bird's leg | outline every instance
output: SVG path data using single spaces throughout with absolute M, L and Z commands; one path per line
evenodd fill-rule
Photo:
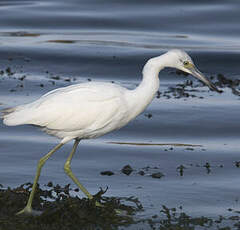
M 42 168 L 45 163 L 53 153 L 57 151 L 58 149 L 64 145 L 65 144 L 60 143 L 53 149 L 43 157 L 39 160 L 35 177 L 31 192 L 26 206 L 25 208 L 17 213 L 17 215 L 22 214 L 32 214 L 34 215 L 36 211 L 33 211 L 32 208 L 32 203 L 36 189 L 39 178 L 41 171 Z
M 76 151 L 76 149 L 80 141 L 81 140 L 76 139 L 71 152 L 65 163 L 64 168 L 65 173 L 70 177 L 73 181 L 81 190 L 90 200 L 94 198 L 93 197 L 87 190 L 79 181 L 75 176 L 72 171 L 71 168 L 71 162 L 72 158 Z M 101 206 L 99 207 L 103 206 L 98 202 L 96 200 L 96 206 Z

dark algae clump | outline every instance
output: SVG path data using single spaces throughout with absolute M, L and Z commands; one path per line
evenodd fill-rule
M 205 87 L 205 85 L 201 83 L 195 83 L 191 80 L 187 80 L 183 83 L 175 85 L 177 86 L 172 86 L 170 87 L 166 90 L 162 92 L 158 91 L 156 97 L 159 98 L 164 97 L 168 99 L 173 98 L 177 99 L 182 98 L 192 98 L 199 97 L 197 98 L 202 99 L 205 97 L 201 96 L 197 96 L 197 94 L 196 93 L 201 91 L 201 87 Z M 232 94 L 237 95 L 235 96 L 240 96 L 240 90 L 239 88 L 240 84 L 240 80 L 238 79 L 232 79 L 223 75 L 224 74 L 219 74 L 216 76 L 211 76 L 210 78 L 216 86 L 223 89 L 225 88 L 229 88 L 232 90 Z M 181 71 L 177 70 L 175 74 L 182 75 L 189 75 Z M 224 91 L 222 90 L 218 90 L 222 93 Z
M 21 186 L 15 189 L 0 189 L 0 230 L 38 230 L 42 229 L 46 230 L 49 229 L 53 230 L 70 229 L 72 230 L 77 229 L 79 230 L 84 229 L 90 230 L 101 229 L 115 229 L 135 223 L 134 216 L 135 212 L 140 211 L 142 208 L 137 199 L 130 198 L 102 197 L 105 191 L 101 190 L 94 196 L 94 200 L 90 200 L 85 198 L 81 199 L 77 197 L 73 197 L 69 196 L 70 189 L 68 185 L 64 187 L 56 186 L 50 188 L 52 189 L 43 190 L 38 187 L 37 192 L 33 205 L 33 208 L 37 210 L 41 210 L 43 214 L 36 216 L 17 216 L 16 213 L 23 208 L 26 204 L 30 189 L 32 185 L 29 183 Z M 95 202 L 96 200 L 100 201 L 104 206 L 104 208 L 95 206 Z M 127 201 L 128 205 L 122 204 Z M 55 201 L 47 201 L 51 199 Z
M 114 175 L 114 172 L 110 171 L 103 171 L 99 174 L 104 175 L 110 176 Z
M 183 165 L 181 165 L 177 167 L 177 171 L 179 172 L 180 176 L 183 176 L 184 170 L 187 168 Z
M 125 165 L 121 170 L 121 172 L 125 174 L 125 175 L 129 175 L 133 172 L 133 168 L 129 165 Z
M 227 217 L 221 216 L 215 218 L 200 216 L 202 217 L 192 217 L 184 212 L 182 207 L 174 208 L 169 208 L 165 206 L 160 207 L 158 212 L 150 217 L 143 216 L 139 217 L 137 214 L 144 211 L 142 206 L 138 199 L 134 197 L 107 197 L 103 196 L 106 191 L 101 190 L 95 195 L 93 200 L 75 197 L 68 195 L 75 189 L 71 189 L 69 184 L 63 187 L 58 185 L 54 186 L 50 181 L 44 190 L 38 187 L 36 196 L 33 205 L 34 209 L 41 211 L 41 215 L 31 216 L 18 216 L 15 214 L 25 206 L 32 184 L 28 183 L 22 185 L 15 189 L 6 189 L 0 188 L 0 230 L 84 230 L 107 230 L 124 229 L 131 225 L 130 229 L 143 229 L 178 230 L 211 229 L 239 229 L 240 223 L 239 211 L 236 211 L 231 208 L 227 210 L 233 214 Z M 105 207 L 95 207 L 95 201 L 101 202 Z
M 159 179 L 163 177 L 165 175 L 163 173 L 159 172 L 155 173 L 154 173 L 150 176 L 153 178 L 158 178 Z

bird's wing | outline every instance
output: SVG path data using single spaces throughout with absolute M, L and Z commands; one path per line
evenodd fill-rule
M 69 131 L 82 130 L 87 128 L 98 129 L 109 123 L 118 113 L 121 117 L 126 111 L 126 103 L 124 103 L 124 88 L 108 84 L 104 84 L 80 84 L 73 87 L 67 87 L 59 89 L 42 96 L 39 100 L 27 105 L 22 110 L 21 116 L 25 117 L 25 120 L 24 124 L 31 124 L 49 128 L 50 129 L 65 131 Z

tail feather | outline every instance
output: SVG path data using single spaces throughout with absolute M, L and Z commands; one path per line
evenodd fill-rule
M 2 110 L 0 110 L 0 118 L 2 119 L 6 118 L 4 117 L 16 111 L 16 107 L 9 107 L 11 108 L 6 108 Z
M 0 111 L 1 114 L 0 117 L 3 121 L 4 124 L 9 126 L 13 126 L 25 124 L 30 124 L 32 123 L 28 120 L 31 120 L 32 111 L 27 108 L 28 104 L 26 105 L 22 105 L 14 107 L 12 107 L 1 110 Z

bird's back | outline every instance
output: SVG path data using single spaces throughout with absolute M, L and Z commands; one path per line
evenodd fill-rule
M 3 111 L 3 122 L 7 125 L 15 125 L 30 124 L 39 126 L 45 128 L 45 130 L 54 130 L 57 132 L 63 132 L 67 133 L 69 132 L 86 131 L 90 132 L 103 130 L 105 128 L 112 129 L 119 128 L 116 126 L 122 126 L 125 120 L 127 120 L 127 114 L 128 110 L 125 95 L 127 89 L 117 85 L 109 83 L 103 83 L 83 83 L 57 89 L 50 92 L 44 95 L 34 102 L 8 109 Z

